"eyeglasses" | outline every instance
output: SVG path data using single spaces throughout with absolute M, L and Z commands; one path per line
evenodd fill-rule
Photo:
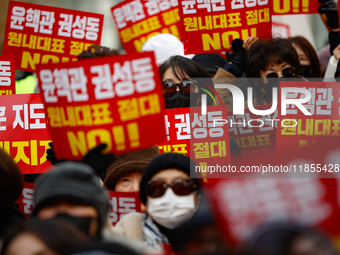
M 183 94 L 190 95 L 190 93 L 193 93 L 197 85 L 197 82 L 193 80 L 185 80 L 179 83 L 175 83 L 171 81 L 164 81 L 162 82 L 163 88 L 163 93 L 165 96 L 169 96 L 174 94 L 176 90 L 177 86 L 181 89 L 180 90 Z
M 295 72 L 293 67 L 289 67 L 284 69 L 281 71 L 283 77 L 295 77 Z M 277 72 L 272 72 L 268 74 L 267 73 L 266 78 L 279 78 L 279 76 Z
M 179 196 L 185 196 L 190 194 L 195 190 L 197 189 L 197 186 L 192 179 L 187 179 L 177 178 L 170 184 L 165 183 L 167 182 L 161 181 L 151 181 L 153 180 L 148 181 L 147 185 L 146 186 L 146 193 L 149 197 L 154 198 L 158 198 L 164 195 L 168 187 L 171 187 L 174 193 Z

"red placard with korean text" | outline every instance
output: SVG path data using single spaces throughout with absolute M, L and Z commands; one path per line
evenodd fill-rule
M 206 115 L 201 115 L 201 107 L 194 107 L 171 109 L 167 109 L 165 112 L 165 121 L 167 138 L 167 142 L 159 145 L 160 151 L 161 153 L 170 152 L 180 153 L 191 157 L 199 165 L 203 168 L 210 164 L 219 164 L 221 165 L 230 163 L 230 151 L 228 126 L 216 122 L 214 125 L 214 120 L 227 119 L 227 109 L 225 105 L 218 106 L 208 106 Z M 203 177 L 206 172 L 202 172 Z
M 283 38 L 287 38 L 291 36 L 290 31 L 290 26 L 282 23 L 272 22 L 272 34 L 273 38 L 277 38 L 278 37 Z
M 10 95 L 15 94 L 15 80 L 16 82 L 15 75 L 15 58 L 14 56 L 10 56 L 0 55 L 0 96 L 3 95 Z
M 21 193 L 18 199 L 18 208 L 20 212 L 24 214 L 29 219 L 33 210 L 33 197 L 35 185 L 34 183 L 29 183 L 25 182 Z
M 174 35 L 180 39 L 180 32 L 178 0 L 163 0 L 159 1 L 153 0 L 126 0 L 112 7 L 111 11 L 116 25 L 118 29 L 122 44 L 125 50 L 129 53 L 141 51 L 142 46 L 146 40 L 155 35 L 161 33 L 169 33 Z
M 292 147 L 279 154 L 272 156 L 266 154 L 241 161 L 236 164 L 236 172 L 240 172 L 247 167 L 251 169 L 258 169 L 262 171 L 243 171 L 242 178 L 209 179 L 209 193 L 218 221 L 218 225 L 229 241 L 235 244 L 246 241 L 255 230 L 269 222 L 289 222 L 310 227 L 315 227 L 324 231 L 333 237 L 339 240 L 340 236 L 338 216 L 340 212 L 340 183 L 339 179 L 340 167 L 339 153 L 340 149 L 340 137 L 326 138 L 302 149 Z M 285 171 L 278 170 L 284 167 Z
M 195 54 L 229 50 L 233 39 L 240 38 L 244 40 L 253 35 L 260 38 L 271 38 L 271 32 L 272 24 L 271 20 L 272 10 L 272 3 L 268 0 L 249 1 L 230 1 L 218 0 L 214 1 L 186 0 L 179 0 L 179 11 L 181 19 L 182 33 L 182 41 L 184 45 L 185 54 Z
M 273 114 L 266 115 L 260 116 L 254 114 L 250 112 L 249 108 L 245 108 L 245 115 L 233 115 L 232 111 L 228 112 L 229 129 L 229 133 L 235 140 L 241 148 L 242 155 L 257 154 L 261 154 L 266 153 L 267 155 L 275 153 L 277 122 L 273 120 L 275 120 L 278 114 L 276 110 Z M 256 109 L 261 110 L 268 109 L 267 104 L 262 106 L 257 106 Z
M 35 71 L 37 64 L 57 63 L 75 61 L 80 53 L 88 48 L 91 44 L 100 44 L 104 15 L 99 14 L 53 7 L 13 1 L 9 1 L 6 27 L 5 34 L 5 40 L 3 48 L 3 54 L 15 55 L 16 65 L 16 69 L 31 71 Z
M 169 152 L 178 153 L 188 156 L 190 156 L 190 141 L 191 133 L 190 124 L 191 126 L 190 119 L 190 108 L 178 108 L 174 109 L 167 109 L 163 112 L 165 113 L 164 118 L 166 130 L 166 136 L 167 141 L 163 144 L 159 144 L 160 153 L 165 153 Z
M 108 191 L 109 198 L 110 204 L 109 212 L 108 214 L 112 225 L 114 225 L 123 217 L 127 214 L 133 212 L 141 212 L 141 204 L 138 192 L 126 192 Z
M 323 4 L 316 0 L 272 0 L 273 2 L 273 15 L 279 15 L 298 14 L 318 14 L 318 8 Z M 249 0 L 247 1 L 251 2 L 253 1 Z M 238 1 L 242 1 L 244 0 L 240 0 Z
M 227 237 L 228 241 L 234 244 L 245 242 L 254 231 L 265 224 L 268 219 L 272 222 L 282 222 L 283 220 L 294 223 L 303 224 L 309 227 L 316 227 L 325 231 L 330 235 L 334 237 L 340 237 L 338 215 L 340 211 L 338 203 L 340 182 L 336 179 L 300 178 L 244 178 L 240 179 L 232 178 L 223 178 L 216 183 L 210 182 L 209 191 L 211 200 L 217 214 L 218 224 L 217 224 Z
M 209 106 L 205 115 L 203 116 L 201 107 L 194 107 L 190 109 L 191 129 L 192 134 L 190 142 L 190 157 L 197 163 L 197 168 L 195 168 L 195 172 L 199 172 L 204 177 L 218 178 L 223 177 L 223 173 L 217 174 L 207 171 L 208 167 L 215 166 L 226 166 L 230 164 L 230 146 L 228 125 L 220 122 L 228 118 L 226 105 L 220 105 L 218 106 Z
M 0 105 L 0 148 L 4 149 L 7 153 L 11 155 L 20 168 L 23 174 L 43 173 L 51 166 L 50 162 L 46 160 L 46 151 L 49 147 L 48 143 L 51 142 L 51 138 L 47 129 L 44 110 L 44 106 L 41 99 L 40 94 L 25 94 L 21 95 L 13 95 L 1 96 Z
M 54 148 L 57 158 L 70 159 L 80 159 L 91 149 L 103 142 L 107 144 L 105 151 L 117 154 L 145 148 L 166 140 L 163 109 L 164 105 L 164 97 L 161 90 L 159 73 L 153 52 L 142 53 L 82 60 L 71 63 L 38 66 L 37 70 L 40 91 L 42 95 Z
M 277 152 L 285 148 L 302 147 L 327 137 L 331 137 L 340 136 L 340 97 L 339 84 L 335 82 L 280 82 L 280 89 L 284 87 L 292 87 L 307 88 L 311 93 L 311 99 L 306 103 L 302 104 L 311 115 L 304 115 L 295 105 L 289 104 L 286 108 L 287 113 L 285 116 L 281 116 L 281 119 L 286 121 L 282 124 L 278 126 L 277 139 L 276 148 Z M 304 95 L 300 93 L 289 93 L 287 98 L 291 99 L 304 97 Z M 279 97 L 278 109 L 281 113 L 281 97 Z

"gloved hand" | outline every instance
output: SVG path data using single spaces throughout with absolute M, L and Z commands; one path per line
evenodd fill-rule
M 46 150 L 47 156 L 46 155 L 47 160 L 51 162 L 52 165 L 54 165 L 61 162 L 66 161 L 62 159 L 57 159 L 53 149 L 53 142 L 51 142 L 48 144 L 51 148 Z
M 232 43 L 232 48 L 230 48 L 234 51 L 231 53 L 227 52 L 227 61 L 232 63 L 236 68 L 232 67 L 231 67 L 229 63 L 227 63 L 224 69 L 230 72 L 237 77 L 240 77 L 243 73 L 245 69 L 245 56 L 247 51 L 243 46 L 242 48 L 243 42 L 243 40 L 239 39 L 234 39 Z
M 101 151 L 107 147 L 107 145 L 103 143 L 92 149 L 87 153 L 81 161 L 82 162 L 87 164 L 94 169 L 98 176 L 103 180 L 106 176 L 106 171 L 108 166 L 115 160 L 115 156 L 111 153 L 107 154 L 102 154 Z
M 84 157 L 81 161 L 82 162 L 89 165 L 90 167 L 94 169 L 98 176 L 99 176 L 103 181 L 106 176 L 106 171 L 108 166 L 115 160 L 115 156 L 111 153 L 107 154 L 102 154 L 101 151 L 108 145 L 104 144 L 101 144 L 96 147 L 90 150 Z M 46 158 L 50 161 L 52 165 L 54 165 L 61 162 L 66 161 L 65 159 L 57 159 L 53 149 L 53 144 L 52 142 L 48 144 L 50 145 L 51 149 L 47 149 L 46 154 L 47 152 L 47 156 Z
M 318 1 L 323 3 L 321 7 L 318 8 L 318 10 L 321 15 L 324 14 L 325 14 L 327 19 L 326 22 L 327 26 L 331 28 L 331 29 L 335 29 L 339 28 L 338 8 L 337 4 L 332 0 L 318 0 Z

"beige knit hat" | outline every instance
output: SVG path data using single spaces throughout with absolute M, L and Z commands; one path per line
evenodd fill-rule
M 107 188 L 111 190 L 115 190 L 115 184 L 121 177 L 126 176 L 132 173 L 143 173 L 145 168 L 152 159 L 160 154 L 159 149 L 160 148 L 156 145 L 145 149 L 123 154 L 117 155 L 115 160 L 107 169 L 107 175 L 104 180 L 104 184 Z

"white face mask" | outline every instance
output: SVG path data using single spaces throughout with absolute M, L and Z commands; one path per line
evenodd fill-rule
M 195 199 L 194 192 L 189 195 L 183 196 L 177 196 L 170 187 L 168 188 L 163 196 L 158 198 L 154 198 L 148 197 L 148 212 L 151 217 L 159 224 L 169 229 L 173 229 L 179 226 L 186 221 L 190 219 L 193 215 L 195 211 Z

